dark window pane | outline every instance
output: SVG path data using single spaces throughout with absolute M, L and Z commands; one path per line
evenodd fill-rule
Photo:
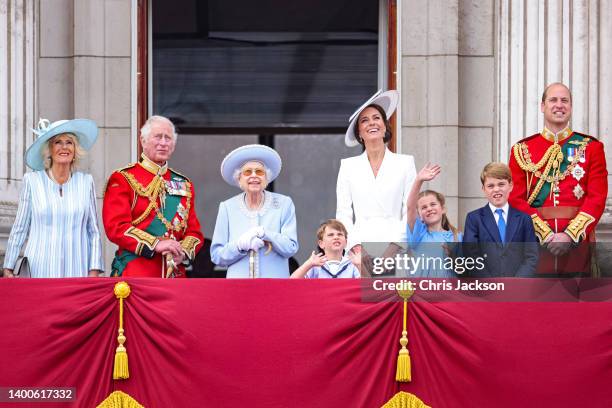
M 186 1 L 173 1 L 174 9 L 187 10 L 181 21 L 168 11 L 168 1 L 154 1 L 153 82 L 154 112 L 170 117 L 182 128 L 226 128 L 230 129 L 277 128 L 279 133 L 288 128 L 345 128 L 348 117 L 360 102 L 370 96 L 377 89 L 378 53 L 378 0 L 347 1 L 343 0 L 292 2 L 275 0 L 259 1 Z

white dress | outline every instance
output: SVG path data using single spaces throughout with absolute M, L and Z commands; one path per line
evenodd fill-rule
M 13 269 L 26 238 L 28 239 L 25 254 L 30 265 L 31 276 L 41 278 L 64 277 L 86 277 L 90 269 L 104 270 L 100 237 L 97 221 L 94 181 L 91 175 L 78 172 L 73 173 L 70 179 L 61 186 L 62 194 L 60 196 L 60 185 L 50 179 L 45 171 L 37 171 L 24 174 L 24 187 L 21 193 L 16 218 L 9 237 L 3 268 Z
M 363 242 L 393 242 L 400 243 L 406 241 L 407 218 L 406 204 L 407 196 L 416 177 L 416 170 L 413 156 L 392 153 L 387 148 L 377 176 L 375 178 L 365 151 L 362 155 L 341 160 L 337 183 L 337 204 L 336 217 L 347 227 L 348 237 L 348 248 Z

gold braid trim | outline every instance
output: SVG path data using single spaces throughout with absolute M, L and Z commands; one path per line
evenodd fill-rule
M 550 236 L 554 234 L 552 230 L 549 225 L 536 214 L 531 215 L 532 221 L 537 238 L 538 237 L 540 244 L 543 244 Z
M 147 245 L 150 250 L 153 250 L 159 239 L 145 231 L 135 227 L 130 227 L 123 235 L 133 238 L 138 242 L 136 250 L 136 254 L 140 255 L 142 252 L 143 245 Z
M 157 198 L 162 189 L 165 187 L 163 178 L 159 176 L 155 176 L 147 186 L 145 187 L 131 174 L 124 171 L 119 171 L 126 179 L 132 188 L 136 191 L 138 195 L 149 198 L 153 197 Z
M 534 189 L 527 200 L 528 204 L 532 204 L 540 191 L 550 172 L 551 168 L 558 169 L 563 159 L 563 156 L 560 145 L 554 144 L 548 148 L 542 158 L 536 165 L 531 162 L 531 157 L 526 143 L 517 143 L 513 149 L 514 156 L 520 168 L 529 173 L 534 173 L 539 179 Z M 545 165 L 544 171 L 540 174 L 539 170 Z
M 544 182 L 553 183 L 557 183 L 563 180 L 570 175 L 583 155 L 587 145 L 591 140 L 586 136 L 582 141 L 578 142 L 571 141 L 569 143 L 578 144 L 579 148 L 577 153 L 564 172 L 560 174 L 560 166 L 564 158 L 562 151 L 561 146 L 556 143 L 549 147 L 538 163 L 534 164 L 531 160 L 531 155 L 529 151 L 527 143 L 517 143 L 513 148 L 513 154 L 520 168 L 526 172 L 535 175 L 539 180 L 526 202 L 531 205 L 539 193 L 544 183 Z M 539 171 L 543 166 L 545 166 L 544 171 Z M 553 174 L 549 175 L 552 168 Z
M 201 241 L 201 240 L 195 237 L 191 236 L 186 236 L 180 243 L 181 246 L 191 261 L 195 258 L 195 248 Z
M 549 147 L 543 156 L 537 164 L 531 163 L 531 155 L 528 149 L 527 143 L 522 143 L 518 142 L 513 148 L 513 152 L 516 159 L 521 169 L 528 172 L 534 173 L 548 163 L 550 157 L 553 152 L 556 146 L 557 150 L 560 146 L 559 145 L 553 145 Z
M 178 225 L 174 225 L 168 220 L 164 216 L 157 202 L 158 197 L 162 196 L 162 201 L 165 195 L 165 190 L 166 186 L 165 181 L 161 176 L 155 176 L 151 182 L 145 188 L 132 174 L 121 171 L 120 173 L 124 176 L 136 194 L 149 199 L 149 204 L 143 213 L 138 217 L 132 221 L 132 225 L 136 225 L 140 223 L 148 217 L 151 211 L 155 210 L 157 218 L 162 222 L 168 231 L 173 231 L 178 232 L 186 229 L 188 217 L 182 218 Z M 192 187 L 190 181 L 185 181 L 185 186 L 187 190 L 186 211 L 184 212 L 188 215 L 191 207 Z
M 148 217 L 152 210 L 156 209 L 157 199 L 162 191 L 165 187 L 164 180 L 159 176 L 155 176 L 149 184 L 145 187 L 139 182 L 136 179 L 133 175 L 124 171 L 120 171 L 120 172 L 128 182 L 130 186 L 138 196 L 149 198 L 149 204 L 143 213 L 138 217 L 132 221 L 132 225 L 137 225 L 139 224 Z
M 565 231 L 570 237 L 574 242 L 578 243 L 582 239 L 586 238 L 586 230 L 590 224 L 596 221 L 594 217 L 584 212 L 579 212 L 574 219 L 570 222 Z
M 430 406 L 426 405 L 423 401 L 413 394 L 401 391 L 393 396 L 389 401 L 384 404 L 381 408 L 430 408 Z

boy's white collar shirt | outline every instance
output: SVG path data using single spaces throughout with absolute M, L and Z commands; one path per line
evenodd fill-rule
M 507 224 L 509 206 L 508 202 L 506 202 L 506 204 L 502 207 L 504 220 L 507 226 Z M 496 207 L 490 203 L 488 203 L 489 207 L 491 210 L 494 216 L 496 223 L 499 221 L 499 214 L 495 211 L 499 208 L 497 207 Z

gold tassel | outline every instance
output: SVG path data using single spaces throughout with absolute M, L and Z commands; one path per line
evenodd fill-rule
M 116 350 L 114 362 L 113 379 L 117 380 L 122 379 L 128 379 L 129 377 L 128 358 L 127 351 L 124 345 L 126 338 L 124 334 L 123 323 L 123 302 L 130 294 L 130 288 L 127 282 L 122 281 L 117 283 L 114 288 L 114 294 L 119 300 L 119 326 L 117 339 L 119 344 Z
M 131 396 L 121 391 L 114 391 L 103 401 L 96 408 L 144 408 L 144 406 L 142 405 Z
M 396 382 L 411 382 L 411 361 L 407 346 L 408 342 L 407 333 L 407 312 L 408 300 L 415 291 L 411 289 L 406 289 L 404 290 L 398 290 L 399 295 L 403 298 L 403 325 L 402 336 L 400 340 L 401 348 L 398 355 L 396 373 Z

